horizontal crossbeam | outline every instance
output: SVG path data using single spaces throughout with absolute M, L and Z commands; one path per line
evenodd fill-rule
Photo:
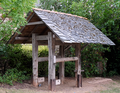
M 44 24 L 43 21 L 40 21 L 36 22 L 30 22 L 26 25 L 35 25 Z
M 36 40 L 48 40 L 48 35 L 43 35 L 41 36 L 36 36 Z
M 67 57 L 63 58 L 56 58 L 56 63 L 61 62 L 71 61 L 75 61 L 78 60 L 78 57 Z M 48 61 L 48 57 L 39 57 L 38 60 L 38 62 Z
M 78 57 L 68 57 L 64 58 L 56 58 L 56 62 L 63 62 L 70 61 L 74 61 L 78 60 Z

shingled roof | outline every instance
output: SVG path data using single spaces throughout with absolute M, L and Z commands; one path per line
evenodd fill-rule
M 27 20 L 29 20 L 30 21 L 27 23 L 34 22 L 42 21 L 43 23 L 44 24 L 28 25 L 24 26 L 26 27 L 21 27 L 20 31 L 21 33 L 20 35 L 16 33 L 13 35 L 9 41 L 9 43 L 28 43 L 28 41 L 29 41 L 30 44 L 30 40 L 20 40 L 15 39 L 15 37 L 31 37 L 33 32 L 38 34 L 41 35 L 47 34 L 48 31 L 52 31 L 63 43 L 97 43 L 111 45 L 115 45 L 111 40 L 98 29 L 86 18 L 75 15 L 64 13 L 52 11 L 46 10 L 38 9 L 34 8 L 32 13 L 28 16 Z

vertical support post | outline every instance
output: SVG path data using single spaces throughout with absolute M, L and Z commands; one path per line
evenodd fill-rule
M 64 62 L 60 62 L 59 65 L 59 75 L 61 82 L 62 85 L 64 82 Z M 61 58 L 64 57 L 64 46 L 62 46 L 64 45 L 60 46 L 60 52 Z
M 48 88 L 53 91 L 54 89 L 55 91 L 55 64 L 54 63 L 56 59 L 54 58 L 56 58 L 55 55 L 55 35 L 54 35 L 50 32 L 48 32 L 48 45 L 49 51 L 49 55 L 48 59 L 49 57 L 48 62 Z
M 33 66 L 33 84 L 36 88 L 38 85 L 38 80 L 37 82 L 38 78 L 38 43 L 36 39 L 36 34 L 33 33 L 32 36 L 32 54 L 33 64 L 32 62 Z
M 77 87 L 82 87 L 82 75 L 81 75 L 81 44 L 78 44 L 76 45 L 76 50 L 78 50 L 76 51 L 77 53 L 76 53 L 78 57 L 79 58 L 78 61 L 76 61 L 76 65 L 75 65 L 77 70 L 77 74 L 76 74 L 77 79 L 76 80 L 77 81 Z M 78 52 L 77 51 L 78 51 Z
M 78 65 L 78 61 L 79 60 L 75 61 L 75 79 L 76 81 L 77 82 L 77 75 Z M 75 47 L 75 55 L 78 56 L 78 48 L 76 44 Z M 77 83 L 76 82 L 76 84 L 77 87 Z

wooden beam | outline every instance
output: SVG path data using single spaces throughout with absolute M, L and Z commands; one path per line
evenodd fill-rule
M 38 25 L 36 25 L 32 31 L 31 32 L 30 34 L 29 32 L 28 38 L 32 38 L 30 37 L 33 32 L 40 26 Z M 22 42 L 25 43 L 28 41 L 26 40 L 24 41 Z
M 31 39 L 33 38 L 25 37 L 15 37 L 15 40 L 26 40 Z
M 78 70 L 77 74 L 80 75 L 81 75 L 81 44 L 79 44 L 77 45 L 78 53 Z
M 48 67 L 48 88 L 52 90 L 54 89 L 53 86 L 55 85 L 51 85 L 56 83 L 51 83 L 51 84 L 50 86 L 50 81 L 54 81 L 55 79 L 55 63 L 54 65 L 55 59 L 54 60 L 55 52 L 55 35 L 54 35 L 50 32 L 48 32 L 48 44 L 49 52 L 49 56 L 48 60 L 49 58 Z
M 64 63 L 66 61 L 74 61 L 78 60 L 78 57 L 67 57 L 65 58 L 56 58 L 56 63 L 60 62 Z M 38 62 L 48 61 L 48 57 L 38 57 Z
M 36 40 L 48 40 L 48 35 L 42 35 L 40 36 L 36 36 Z
M 48 57 L 39 57 L 38 60 L 38 62 L 48 61 Z
M 74 61 L 78 60 L 78 57 L 67 57 L 65 58 L 56 58 L 56 63 L 59 62 L 63 62 L 70 61 Z
M 65 63 L 64 62 L 60 62 L 59 65 L 59 75 L 61 82 L 62 85 L 64 82 L 64 67 Z M 64 57 L 64 46 L 62 46 L 64 45 L 60 46 L 59 50 L 60 52 L 61 57 Z
M 76 44 L 76 52 L 78 53 L 76 53 L 78 57 L 78 61 L 76 61 L 76 66 L 75 64 L 77 71 L 77 78 L 76 83 L 77 87 L 82 87 L 82 81 L 81 68 L 81 44 L 79 43 L 80 44 Z
M 75 79 L 76 81 L 77 82 L 77 77 L 78 65 L 78 60 L 76 60 L 75 63 Z M 78 45 L 76 43 L 75 48 L 75 55 L 78 56 Z M 76 84 L 77 87 L 77 83 L 76 82 Z
M 29 22 L 35 14 L 34 12 L 30 17 L 27 22 Z M 21 34 L 23 30 L 24 30 L 25 26 L 22 27 L 22 25 L 20 30 Z M 15 39 L 14 39 L 11 44 L 13 44 L 15 41 Z M 17 34 L 17 38 L 19 36 L 18 32 Z M 28 15 L 27 19 L 29 17 Z M 17 28 L 17 30 L 18 30 L 18 29 Z
M 43 41 L 38 41 L 38 45 L 48 45 L 48 41 L 46 40 L 41 40 Z M 55 43 L 55 45 L 62 45 L 63 44 L 60 40 L 56 40 Z
M 38 80 L 37 82 L 38 78 L 38 43 L 36 39 L 36 34 L 32 34 L 32 52 L 33 66 L 33 84 L 36 88 L 38 85 Z
M 35 25 L 44 24 L 44 22 L 43 21 L 40 21 L 36 22 L 31 22 L 26 25 Z

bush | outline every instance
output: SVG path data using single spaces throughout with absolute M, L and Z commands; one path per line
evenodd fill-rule
M 65 62 L 65 76 L 68 77 L 74 77 L 75 75 L 75 71 L 74 73 L 75 67 L 75 62 Z
M 1 84 L 2 83 L 6 83 L 10 85 L 13 85 L 13 82 L 21 82 L 22 84 L 22 81 L 30 78 L 29 76 L 25 75 L 26 73 L 26 71 L 22 71 L 24 72 L 18 70 L 15 68 L 7 70 L 5 74 L 2 76 L 1 74 L 0 79 Z

